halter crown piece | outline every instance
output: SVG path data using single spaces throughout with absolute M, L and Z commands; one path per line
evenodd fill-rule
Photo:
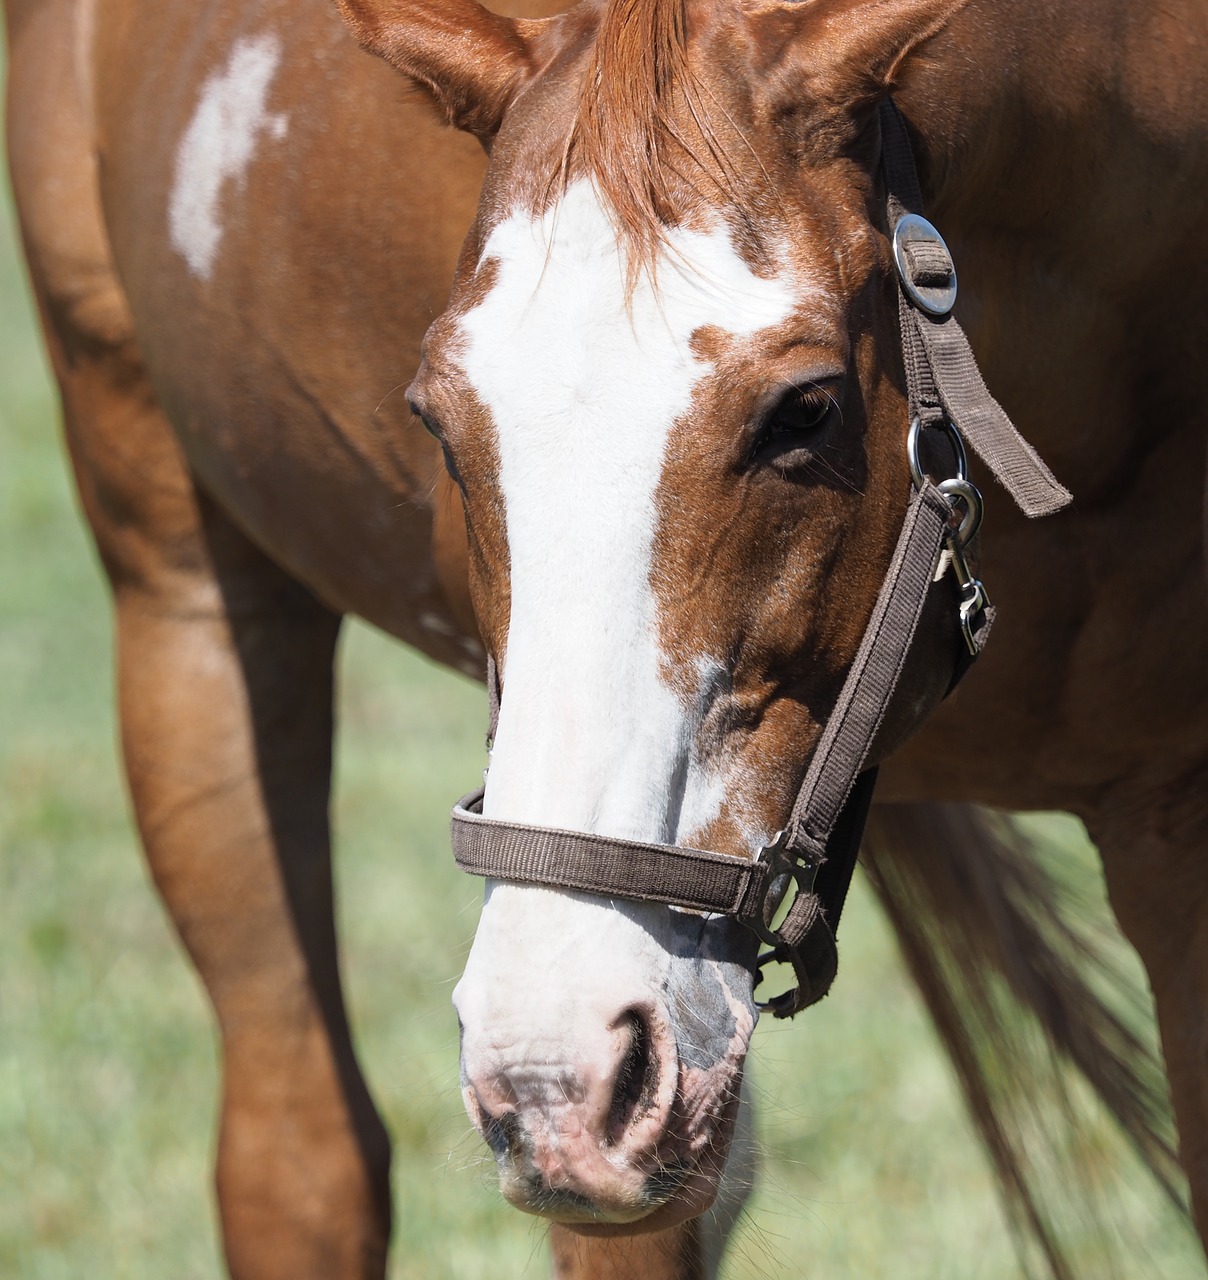
M 905 123 L 895 104 L 887 99 L 881 106 L 882 170 L 898 285 L 899 320 L 910 412 L 906 444 L 914 486 L 895 551 L 856 656 L 808 767 L 785 830 L 754 859 L 501 821 L 482 816 L 482 790 L 463 798 L 452 812 L 452 845 L 457 864 L 468 873 L 733 916 L 769 946 L 758 966 L 774 961 L 792 966 L 796 986 L 760 1005 L 778 1017 L 790 1017 L 825 996 L 837 971 L 835 932 L 857 857 L 877 771 L 864 763 L 896 685 L 945 549 L 957 585 L 958 661 L 954 685 L 987 642 L 994 614 L 984 587 L 971 570 L 965 550 L 981 523 L 982 498 L 967 476 L 965 439 L 1029 517 L 1054 513 L 1072 500 L 986 389 L 965 335 L 951 314 L 957 291 L 956 270 L 941 235 L 922 215 L 922 199 Z M 944 437 L 955 460 L 955 475 L 935 482 L 920 461 L 922 441 Z M 493 663 L 488 670 L 492 737 L 498 708 L 499 686 Z M 797 890 L 782 917 L 776 919 L 791 883 Z

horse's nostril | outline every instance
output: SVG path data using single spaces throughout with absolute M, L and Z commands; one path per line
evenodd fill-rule
M 622 1022 L 627 1023 L 630 1031 L 630 1041 L 616 1078 L 606 1128 L 606 1140 L 611 1144 L 619 1143 L 635 1122 L 650 1111 L 656 1100 L 658 1081 L 658 1066 L 648 1021 L 639 1010 L 632 1009 L 622 1016 Z
M 506 1111 L 497 1117 L 489 1114 L 484 1109 L 481 1126 L 481 1132 L 493 1154 L 498 1158 L 509 1156 L 514 1159 L 518 1158 L 523 1151 L 522 1130 L 520 1122 L 514 1111 Z

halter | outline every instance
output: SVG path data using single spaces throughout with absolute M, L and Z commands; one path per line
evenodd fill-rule
M 452 812 L 452 843 L 456 862 L 467 873 L 731 916 L 753 931 L 770 949 L 758 958 L 758 970 L 774 960 L 792 966 L 796 986 L 759 1005 L 777 1017 L 790 1017 L 825 996 L 837 971 L 835 932 L 856 861 L 877 772 L 864 764 L 898 681 L 926 600 L 945 552 L 957 586 L 958 656 L 953 687 L 987 642 L 995 612 L 965 553 L 981 522 L 982 497 L 967 477 L 965 438 L 1028 516 L 1055 513 L 1072 500 L 985 388 L 965 335 L 951 314 L 957 291 L 955 267 L 941 235 L 922 215 L 922 199 L 905 123 L 891 99 L 881 104 L 882 170 L 898 287 L 898 311 L 910 412 L 906 443 L 913 489 L 892 560 L 850 671 L 812 757 L 786 827 L 753 859 L 699 850 L 495 820 L 482 815 L 483 790 L 462 798 Z M 924 468 L 924 440 L 945 441 L 956 473 L 936 482 Z M 500 694 L 493 662 L 488 671 L 493 736 Z

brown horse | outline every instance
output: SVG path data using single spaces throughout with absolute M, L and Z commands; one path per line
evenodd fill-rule
M 878 102 L 892 89 L 913 133 L 927 203 L 962 271 L 959 309 L 993 390 L 1077 500 L 1073 511 L 1030 524 L 990 490 L 982 570 L 1000 608 L 993 644 L 953 699 L 940 703 L 953 660 L 946 612 L 931 608 L 881 739 L 882 792 L 865 851 L 1006 1184 L 1058 1276 L 1069 1274 L 960 1010 L 999 973 L 1110 1103 L 1160 1173 L 1165 1155 L 1130 1063 L 1135 1047 L 1062 958 L 1059 922 L 1034 859 L 943 801 L 1075 811 L 1100 845 L 1114 909 L 1151 977 L 1197 1226 L 1208 1239 L 1208 678 L 1203 534 L 1205 206 L 1208 202 L 1208 9 L 1196 1 L 834 0 L 743 5 L 707 0 L 588 0 L 562 16 L 496 17 L 469 1 L 343 0 L 353 31 L 431 101 L 404 98 L 394 71 L 358 52 L 327 5 L 266 0 L 198 6 L 129 0 L 7 0 L 12 177 L 78 482 L 116 600 L 123 744 L 136 813 L 155 879 L 212 998 L 223 1037 L 224 1090 L 217 1176 L 227 1261 L 238 1277 L 381 1275 L 389 1229 L 388 1143 L 353 1058 L 335 965 L 327 826 L 332 658 L 340 614 L 358 613 L 440 660 L 479 672 L 489 650 L 506 687 L 485 803 L 493 816 L 752 855 L 778 830 L 859 642 L 908 501 L 904 384 L 878 175 Z M 506 1196 L 552 1218 L 559 1275 L 708 1275 L 747 1182 L 738 1082 L 754 1017 L 750 943 L 738 926 L 681 912 L 495 883 L 458 993 L 467 1109 L 496 1153 Z M 469 136 L 443 132 L 430 105 Z

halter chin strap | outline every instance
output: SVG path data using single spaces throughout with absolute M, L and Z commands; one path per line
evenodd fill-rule
M 899 316 L 911 420 L 907 443 L 914 487 L 893 557 L 850 671 L 816 747 L 785 829 L 753 859 L 496 820 L 482 815 L 482 790 L 464 798 L 452 811 L 452 843 L 457 864 L 471 874 L 732 916 L 754 931 L 770 947 L 758 963 L 783 962 L 792 966 L 796 986 L 761 1005 L 778 1017 L 789 1017 L 826 995 L 837 971 L 835 932 L 856 860 L 877 773 L 865 763 L 904 666 L 923 608 L 946 553 L 957 587 L 961 639 L 955 682 L 986 643 L 993 617 L 987 593 L 970 568 L 965 552 L 981 521 L 981 497 L 966 475 L 963 436 L 1028 516 L 1053 513 L 1071 500 L 985 388 L 965 335 L 951 314 L 956 295 L 956 273 L 944 241 L 923 216 L 920 190 L 904 121 L 892 100 L 881 108 L 883 178 L 898 281 Z M 956 474 L 938 482 L 928 477 L 921 457 L 926 439 L 945 441 L 954 457 Z M 500 689 L 493 661 L 488 670 L 493 738 Z M 790 887 L 796 891 L 777 920 Z

